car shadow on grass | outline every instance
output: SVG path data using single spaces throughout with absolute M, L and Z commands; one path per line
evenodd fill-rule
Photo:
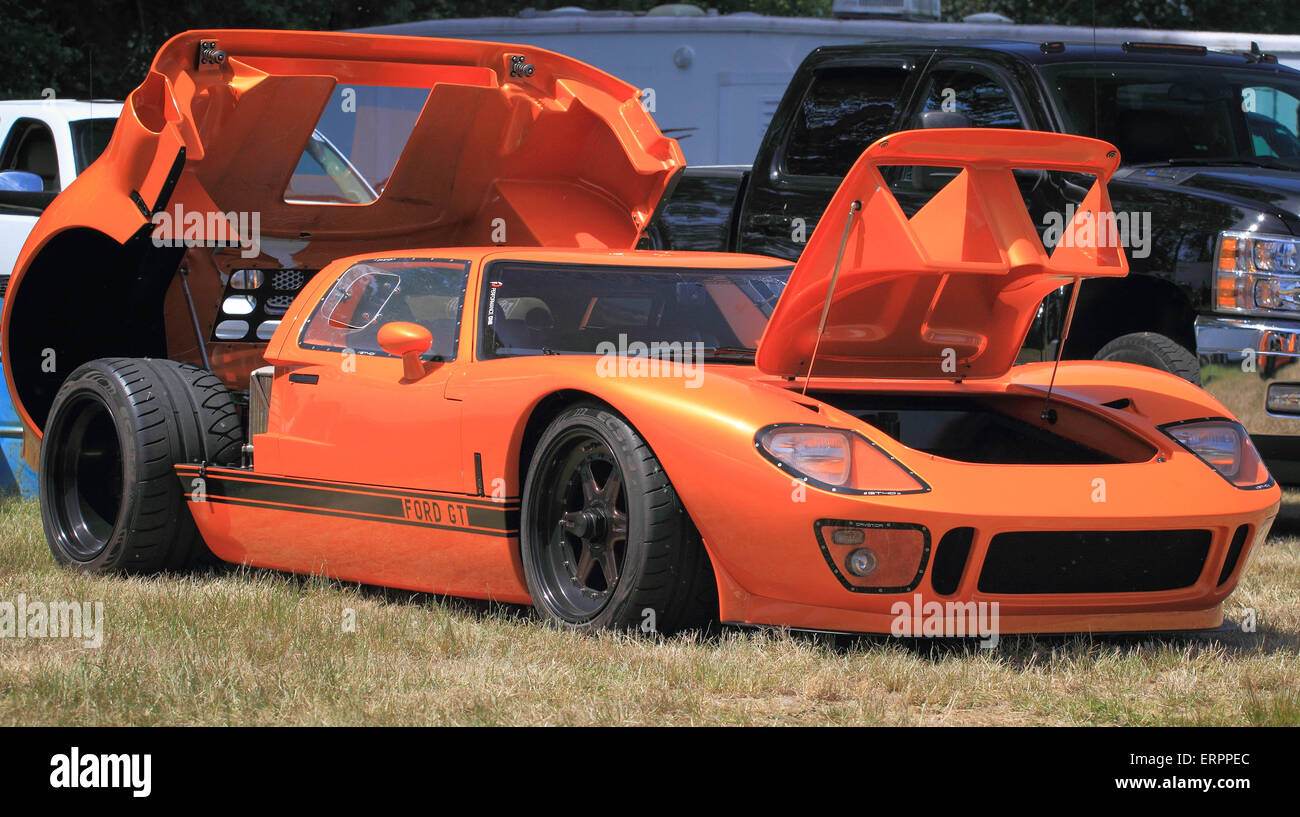
M 937 662 L 959 657 L 972 657 L 984 654 L 1012 667 L 1023 669 L 1041 663 L 1045 657 L 1064 654 L 1085 655 L 1118 650 L 1124 657 L 1151 655 L 1172 650 L 1191 657 L 1204 654 L 1233 658 L 1242 658 L 1254 655 L 1295 655 L 1300 652 L 1300 634 L 1262 627 L 1250 634 L 1234 628 L 1202 631 L 1124 633 L 1002 634 L 991 647 L 984 647 L 980 638 L 905 637 L 848 634 L 792 633 L 795 637 L 809 640 L 837 653 L 887 648 L 902 649 L 922 658 Z
M 202 575 L 213 577 L 266 577 L 290 583 L 300 590 L 316 587 L 325 587 L 340 591 L 355 592 L 365 599 L 379 604 L 406 605 L 431 611 L 439 610 L 456 615 L 465 616 L 482 623 L 493 621 L 504 623 L 537 618 L 533 608 L 527 605 L 454 596 L 345 581 L 312 574 L 303 574 L 249 565 L 222 563 L 208 568 Z
M 838 654 L 879 649 L 902 649 L 932 661 L 987 654 L 1013 666 L 1027 667 L 1041 662 L 1045 654 L 1067 652 L 1079 655 L 1118 648 L 1126 655 L 1152 654 L 1168 649 L 1242 657 L 1250 655 L 1300 654 L 1300 634 L 1262 626 L 1254 632 L 1242 632 L 1234 622 L 1215 630 L 1129 633 L 1000 634 L 995 645 L 986 649 L 979 638 L 899 637 L 890 635 L 813 632 L 780 627 L 720 625 L 716 620 L 707 627 L 684 630 L 671 635 L 642 634 L 644 638 L 665 641 L 688 640 L 704 644 L 720 644 L 728 634 L 744 633 L 758 638 L 789 639 L 812 644 Z M 244 565 L 220 564 L 203 573 L 214 578 L 233 575 L 274 577 L 304 589 L 323 586 L 356 592 L 369 601 L 390 605 L 404 605 L 466 617 L 478 623 L 514 624 L 523 623 L 540 628 L 549 626 L 530 605 L 469 598 L 365 584 Z M 1300 528 L 1300 507 L 1296 522 Z

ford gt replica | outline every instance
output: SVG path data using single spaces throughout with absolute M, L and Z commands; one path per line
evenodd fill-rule
M 1043 296 L 1062 286 L 1127 272 L 1122 249 L 1100 240 L 1043 247 L 1012 173 L 1064 172 L 1086 181 L 1072 228 L 1097 228 L 1110 212 L 1105 183 L 1120 161 L 1112 145 L 1080 137 L 992 129 L 904 131 L 870 145 L 843 182 L 797 264 L 752 255 L 635 251 L 637 236 L 682 161 L 639 106 L 635 89 L 557 55 L 488 44 L 348 36 L 217 32 L 173 39 L 127 104 L 110 148 L 44 216 L 23 252 L 4 314 L 4 365 L 40 465 L 42 521 L 57 561 L 90 572 L 147 572 L 185 567 L 208 558 L 429 592 L 533 604 L 547 620 L 581 631 L 646 625 L 665 632 L 710 621 L 833 631 L 896 633 L 900 603 L 958 613 L 964 605 L 997 602 L 1001 633 L 1210 629 L 1276 514 L 1281 495 L 1238 422 L 1206 392 L 1169 373 L 1126 364 L 1076 361 L 1014 365 Z M 338 90 L 384 83 L 404 125 L 371 145 L 418 144 L 386 164 L 331 129 Z M 891 194 L 885 167 L 949 167 L 952 179 L 910 218 Z M 264 237 L 198 220 L 194 243 L 159 241 L 159 213 L 259 212 Z

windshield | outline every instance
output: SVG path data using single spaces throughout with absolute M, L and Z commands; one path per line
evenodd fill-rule
M 72 121 L 69 126 L 73 145 L 74 158 L 77 174 L 83 172 L 105 149 L 111 137 L 116 124 L 117 119 L 104 117 Z
M 1068 132 L 1100 138 L 1116 144 L 1126 165 L 1160 163 L 1238 163 L 1300 170 L 1300 145 L 1297 109 L 1300 104 L 1300 79 L 1283 72 L 1188 65 L 1175 66 L 1144 63 L 1095 63 L 1047 65 L 1042 71 L 1061 111 Z
M 601 266 L 500 261 L 487 266 L 480 308 L 480 358 L 546 354 L 603 354 L 612 346 L 622 354 L 654 354 L 658 348 L 676 353 L 689 343 L 692 350 L 740 352 L 755 348 L 792 269 L 788 266 L 748 270 Z

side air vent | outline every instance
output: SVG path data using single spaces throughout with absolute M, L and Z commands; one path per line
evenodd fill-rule
M 966 567 L 974 536 L 974 529 L 970 527 L 959 527 L 946 532 L 935 549 L 931 579 L 931 584 L 937 594 L 950 595 L 956 592 Z
M 1217 582 L 1218 586 L 1222 586 L 1232 574 L 1236 567 L 1241 555 L 1249 533 L 1249 526 L 1243 524 L 1237 528 L 1229 546 L 1225 561 Z
M 251 443 L 252 435 L 266 433 L 268 429 L 269 413 L 269 406 L 271 395 L 274 367 L 269 365 L 257 369 L 252 372 L 250 377 L 249 398 L 249 438 Z

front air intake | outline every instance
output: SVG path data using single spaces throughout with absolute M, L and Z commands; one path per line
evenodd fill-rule
M 942 537 L 934 552 L 931 576 L 931 584 L 936 593 L 943 595 L 951 595 L 956 592 L 965 569 L 974 537 L 974 529 L 970 527 L 959 527 L 950 530 Z
M 1236 530 L 1229 546 L 1225 561 L 1217 582 L 1218 587 L 1225 584 L 1235 569 L 1247 540 L 1249 529 L 1249 525 L 1240 525 Z
M 1199 580 L 1213 539 L 1208 530 L 1158 530 L 1153 531 L 1042 531 L 1002 533 L 993 537 L 983 564 L 978 584 L 979 592 L 993 594 L 1051 594 L 1148 592 L 1173 590 L 1190 586 Z

